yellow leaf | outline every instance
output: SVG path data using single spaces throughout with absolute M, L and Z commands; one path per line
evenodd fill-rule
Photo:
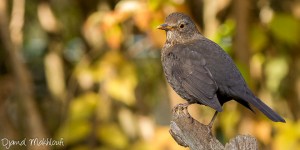
M 71 122 L 67 121 L 58 131 L 57 135 L 55 137 L 59 138 L 63 138 L 64 140 L 64 145 L 70 145 L 72 144 L 80 141 L 86 139 L 86 138 L 91 131 L 91 127 L 89 122 L 87 121 L 73 121 Z
M 105 37 L 106 41 L 110 47 L 110 48 L 115 49 L 119 49 L 122 41 L 123 41 L 123 35 L 121 27 L 117 24 L 115 24 L 112 26 L 107 30 L 105 30 Z
M 90 92 L 80 96 L 72 101 L 71 101 L 70 105 L 70 109 L 69 113 L 70 119 L 74 120 L 78 120 L 87 119 L 94 113 L 96 106 L 97 108 L 97 103 L 99 99 L 99 96 L 95 93 Z
M 101 85 L 108 94 L 110 96 L 116 100 L 122 101 L 124 103 L 128 105 L 132 105 L 135 101 L 135 89 L 137 85 L 137 77 L 135 68 L 133 64 L 128 61 L 117 51 L 110 51 L 105 54 L 105 56 L 96 65 L 94 70 L 94 77 Z M 97 78 L 100 77 L 102 78 Z
M 101 141 L 105 144 L 112 147 L 119 149 L 126 149 L 124 148 L 128 146 L 128 141 L 126 136 L 122 133 L 120 129 L 117 125 L 113 124 L 104 124 L 100 126 L 99 127 L 97 130 L 97 136 L 100 140 Z

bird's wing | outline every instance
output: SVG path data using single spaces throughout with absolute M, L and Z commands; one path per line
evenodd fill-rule
M 176 60 L 172 60 L 171 71 L 173 76 L 176 80 L 181 82 L 181 85 L 187 93 L 195 98 L 198 102 L 211 107 L 218 111 L 222 111 L 221 106 L 217 98 L 216 94 L 218 87 L 212 75 L 209 70 L 206 66 L 206 62 L 203 56 L 198 52 L 194 50 L 188 46 L 182 45 L 173 46 L 169 52 L 176 57 L 172 57 Z

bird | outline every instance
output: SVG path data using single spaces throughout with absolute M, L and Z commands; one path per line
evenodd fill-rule
M 186 109 L 191 104 L 195 103 L 207 106 L 216 110 L 209 124 L 208 124 L 211 128 L 217 115 L 222 109 L 223 104 L 231 100 L 234 100 L 254 112 L 252 108 L 254 106 L 270 119 L 275 122 L 281 122 L 285 123 L 285 120 L 257 97 L 254 94 L 247 85 L 243 77 L 230 56 L 217 44 L 211 40 L 205 37 L 201 34 L 193 20 L 186 14 L 178 12 L 175 12 L 170 14 L 166 17 L 165 22 L 156 28 L 166 31 L 166 40 L 161 52 L 162 67 L 167 81 L 175 92 L 188 102 L 180 105 Z

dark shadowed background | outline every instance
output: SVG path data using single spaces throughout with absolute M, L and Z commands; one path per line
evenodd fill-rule
M 182 101 L 168 86 L 163 75 L 160 59 L 160 51 L 165 41 L 165 32 L 156 29 L 168 14 L 177 11 L 189 14 L 197 23 L 203 35 L 219 44 L 225 51 L 231 55 L 254 93 L 287 120 L 287 124 L 275 123 L 269 120 L 259 112 L 255 114 L 233 101 L 225 104 L 223 112 L 218 116 L 213 128 L 217 138 L 224 143 L 238 134 L 249 134 L 255 136 L 259 141 L 261 149 L 279 150 L 286 149 L 299 149 L 300 145 L 300 23 L 300 0 L 254 0 L 250 1 L 232 0 L 0 0 L 0 140 L 1 149 L 5 149 L 5 141 L 10 140 L 21 141 L 35 138 L 39 139 L 62 140 L 64 146 L 54 145 L 39 146 L 35 145 L 19 146 L 15 145 L 10 147 L 17 149 L 65 149 L 86 150 L 90 149 L 109 150 L 182 150 L 168 133 L 171 108 Z M 189 109 L 190 113 L 201 122 L 208 124 L 214 112 L 211 108 L 193 104 Z

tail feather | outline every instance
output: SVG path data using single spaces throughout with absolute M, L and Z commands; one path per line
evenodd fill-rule
M 279 115 L 268 106 L 259 99 L 257 97 L 253 96 L 252 95 L 252 99 L 249 101 L 248 102 L 253 105 L 257 108 L 263 113 L 270 119 L 275 122 L 285 122 L 283 123 L 287 122 Z

